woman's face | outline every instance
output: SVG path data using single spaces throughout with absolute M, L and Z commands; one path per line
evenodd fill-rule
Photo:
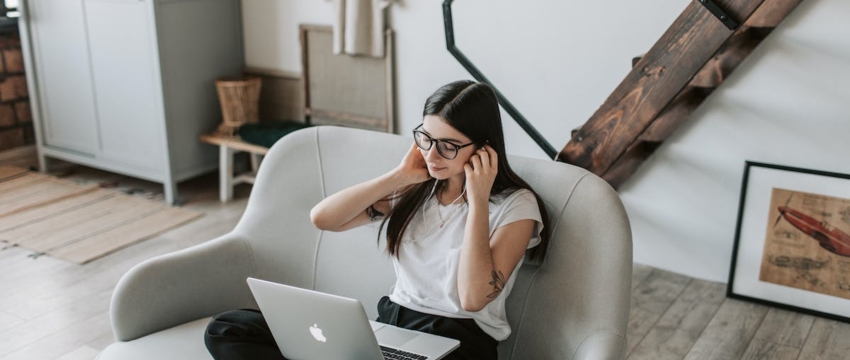
M 474 153 L 476 146 L 467 146 L 457 150 L 457 156 L 450 160 L 439 154 L 436 143 L 428 150 L 419 149 L 426 162 L 430 176 L 436 179 L 444 180 L 453 177 L 460 176 L 464 176 L 464 166 Z M 423 120 L 423 127 L 419 129 L 434 139 L 444 141 L 452 144 L 462 146 L 472 142 L 468 137 L 445 122 L 439 116 L 433 115 L 426 115 Z

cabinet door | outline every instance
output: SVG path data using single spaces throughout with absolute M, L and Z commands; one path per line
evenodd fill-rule
M 82 0 L 29 0 L 29 20 L 33 46 L 33 54 L 42 113 L 42 120 L 45 143 L 50 146 L 68 149 L 94 155 L 98 148 L 98 138 L 97 123 L 89 55 L 86 35 L 84 10 Z
M 164 145 L 164 124 L 159 83 L 153 24 L 150 4 L 140 0 L 85 0 L 86 20 L 88 29 L 101 141 L 100 157 L 136 166 L 157 170 L 162 169 Z

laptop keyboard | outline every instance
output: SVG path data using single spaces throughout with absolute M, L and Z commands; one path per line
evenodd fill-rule
M 403 351 L 383 346 L 380 346 L 384 357 L 387 360 L 424 360 L 428 357 L 421 355 L 417 354 Z

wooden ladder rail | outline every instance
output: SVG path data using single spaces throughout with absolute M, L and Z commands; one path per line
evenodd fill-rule
M 583 167 L 605 179 L 616 189 L 626 181 L 637 169 L 690 115 L 788 14 L 803 0 L 719 0 L 714 2 L 732 18 L 742 20 L 743 25 L 731 29 L 703 5 L 707 0 L 694 0 L 683 12 L 647 54 L 640 59 L 630 72 L 603 104 L 581 128 L 573 132 L 571 140 L 557 156 L 557 160 Z

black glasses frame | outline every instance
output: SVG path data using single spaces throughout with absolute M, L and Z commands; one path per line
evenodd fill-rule
M 431 149 L 435 144 L 444 143 L 454 147 L 456 151 L 452 157 L 450 157 L 443 153 L 440 147 L 441 146 L 437 146 L 437 151 L 439 155 L 448 160 L 452 160 L 456 158 L 459 151 L 461 149 L 475 144 L 475 142 L 471 142 L 467 144 L 462 145 L 458 145 L 448 141 L 444 140 L 435 139 L 428 134 L 423 131 L 419 130 L 423 125 L 422 123 L 412 131 L 414 137 L 414 141 L 420 149 L 427 151 Z M 426 148 L 417 141 L 416 142 L 417 134 L 421 134 L 429 139 L 431 145 Z

